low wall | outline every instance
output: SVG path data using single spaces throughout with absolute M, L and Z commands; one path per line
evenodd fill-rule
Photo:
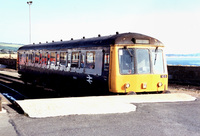
M 0 58 L 0 64 L 7 65 L 7 67 L 11 68 L 16 69 L 16 59 Z
M 181 84 L 194 85 L 200 85 L 200 67 L 196 66 L 168 66 L 169 83 L 177 83 Z

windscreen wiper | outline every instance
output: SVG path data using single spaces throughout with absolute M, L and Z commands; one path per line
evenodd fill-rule
M 133 57 L 133 54 L 128 50 L 130 49 L 126 48 L 130 56 Z
M 154 65 L 156 64 L 157 56 L 158 47 L 156 47 L 155 52 L 155 54 Z

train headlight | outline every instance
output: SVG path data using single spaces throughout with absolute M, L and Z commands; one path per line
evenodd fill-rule
M 147 87 L 147 83 L 142 83 L 142 89 L 146 89 Z
M 164 84 L 162 82 L 158 82 L 157 86 L 160 87 Z
M 129 82 L 128 84 L 127 82 L 125 85 L 125 88 L 129 88 L 130 86 Z

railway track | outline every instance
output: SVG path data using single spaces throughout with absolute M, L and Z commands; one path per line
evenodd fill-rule
M 74 94 L 64 93 L 60 94 L 58 90 L 51 88 L 44 87 L 39 85 L 35 85 L 29 82 L 25 84 L 20 78 L 21 77 L 17 76 L 17 72 L 9 72 L 11 73 L 4 72 L 0 72 L 0 83 L 7 86 L 12 89 L 16 90 L 23 95 L 28 97 L 30 99 L 48 98 L 68 97 L 87 96 L 91 96 L 102 95 L 102 94 L 94 93 L 88 93 L 86 94 L 82 92 L 78 93 L 74 91 Z M 103 94 L 104 95 L 109 95 L 107 94 Z M 1 89 L 0 92 L 1 94 Z M 73 91 L 68 91 L 71 92 Z
M 21 100 L 28 99 L 28 97 L 16 90 L 12 87 L 12 84 L 17 83 L 21 83 L 22 85 L 22 81 L 21 81 L 15 77 L 13 77 L 6 75 L 0 74 L 0 93 L 10 101 L 10 102 L 15 103 L 16 100 Z
M 28 97 L 22 94 L 18 91 L 8 86 L 1 83 L 0 84 L 0 88 L 2 95 L 3 95 L 8 99 L 11 101 L 20 100 L 28 99 Z
M 19 77 L 15 77 L 10 75 L 2 74 L 1 72 L 0 77 L 0 93 L 1 93 L 7 98 L 12 101 L 16 100 L 31 99 L 48 98 L 57 98 L 58 96 L 55 90 L 50 89 L 41 87 L 42 86 L 35 86 L 30 83 L 26 84 L 24 84 L 24 83 Z

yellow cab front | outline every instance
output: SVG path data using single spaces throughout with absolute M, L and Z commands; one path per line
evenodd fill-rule
M 143 92 L 162 92 L 168 90 L 168 80 L 167 67 L 164 53 L 163 52 L 163 46 L 140 45 L 134 46 L 136 45 L 127 45 L 123 46 L 119 45 L 113 45 L 110 52 L 111 58 L 110 62 L 109 85 L 109 90 L 110 92 L 119 93 L 125 93 L 136 92 L 134 93 Z

